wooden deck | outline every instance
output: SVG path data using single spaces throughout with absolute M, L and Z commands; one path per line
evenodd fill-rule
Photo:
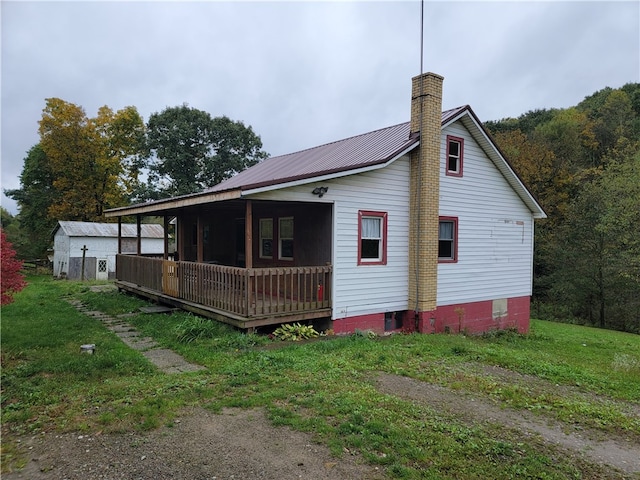
M 242 328 L 251 329 L 260 326 L 331 317 L 331 292 L 332 266 L 320 266 L 273 268 L 242 268 L 191 262 L 181 262 L 130 255 L 116 255 L 116 285 L 120 288 L 144 296 L 160 303 L 168 304 Z

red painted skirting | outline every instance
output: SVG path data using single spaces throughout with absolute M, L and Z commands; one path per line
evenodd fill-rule
M 530 298 L 526 296 L 507 299 L 507 313 L 499 318 L 493 319 L 493 304 L 492 300 L 441 306 L 432 312 L 419 312 L 417 316 L 412 310 L 405 313 L 403 330 L 411 332 L 416 331 L 424 333 L 465 332 L 469 334 L 479 334 L 487 331 L 499 329 L 516 328 L 521 334 L 529 331 L 530 309 Z M 333 329 L 336 334 L 354 333 L 356 329 L 361 330 L 371 330 L 379 334 L 384 334 L 385 312 L 378 313 L 333 320 Z

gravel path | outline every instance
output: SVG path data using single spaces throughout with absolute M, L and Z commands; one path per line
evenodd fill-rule
M 437 410 L 451 413 L 471 423 L 491 423 L 519 431 L 525 435 L 538 435 L 547 443 L 552 443 L 562 448 L 574 456 L 580 456 L 589 461 L 612 467 L 640 479 L 640 444 L 633 441 L 619 438 L 605 438 L 603 432 L 593 432 L 583 428 L 575 428 L 526 411 L 503 408 L 483 398 L 405 377 L 382 374 L 376 379 L 377 388 L 383 392 L 424 403 Z

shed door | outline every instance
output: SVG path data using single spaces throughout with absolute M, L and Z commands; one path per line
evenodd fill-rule
M 108 263 L 107 259 L 98 258 L 97 260 L 96 267 L 96 280 L 108 280 Z

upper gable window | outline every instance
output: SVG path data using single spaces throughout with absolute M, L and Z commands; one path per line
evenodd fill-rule
M 387 212 L 359 211 L 358 235 L 359 239 L 358 250 L 358 265 L 368 264 L 381 265 L 386 264 L 387 224 Z
M 446 168 L 446 175 L 453 176 L 462 176 L 463 174 L 464 139 L 462 138 L 451 136 L 447 136 Z

